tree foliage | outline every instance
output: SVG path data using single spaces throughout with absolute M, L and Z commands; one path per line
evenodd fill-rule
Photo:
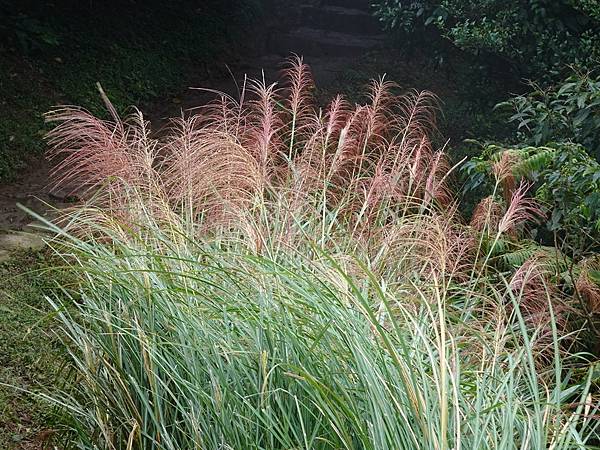
M 508 2 L 500 0 L 419 0 L 415 1 L 381 0 L 376 6 L 376 15 L 389 27 L 412 33 L 429 25 L 437 27 L 443 35 L 460 48 L 478 54 L 492 54 L 510 62 L 523 74 L 543 79 L 551 79 L 562 73 L 566 65 L 574 65 L 586 70 L 592 68 L 600 55 L 600 4 L 599 0 L 587 0 L 582 2 L 574 0 L 520 0 Z
M 514 112 L 510 120 L 518 125 L 518 137 L 520 141 L 531 143 L 538 146 L 551 141 L 571 141 L 585 146 L 593 156 L 600 160 L 600 78 L 595 78 L 588 75 L 580 75 L 574 74 L 560 84 L 544 89 L 537 85 L 532 83 L 532 91 L 528 94 L 515 97 L 497 106 L 510 109 Z

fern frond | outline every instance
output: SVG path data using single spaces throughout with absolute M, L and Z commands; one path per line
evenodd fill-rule
M 497 261 L 502 268 L 508 270 L 515 269 L 522 266 L 528 259 L 536 259 L 538 263 L 543 265 L 547 271 L 559 275 L 567 270 L 571 260 L 564 254 L 554 247 L 545 246 L 541 245 L 534 241 L 524 240 L 517 243 L 509 241 L 508 245 L 504 242 L 505 253 L 500 251 L 502 246 L 495 248 Z M 512 249 L 508 248 L 512 243 Z
M 556 149 L 548 147 L 526 147 L 519 150 L 519 160 L 513 167 L 513 173 L 517 176 L 530 178 L 532 174 L 539 173 L 550 165 L 554 159 L 557 153 Z

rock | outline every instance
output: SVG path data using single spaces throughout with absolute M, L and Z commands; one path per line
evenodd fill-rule
M 43 249 L 46 245 L 42 236 L 37 234 L 18 232 L 10 232 L 8 233 L 0 234 L 0 262 L 7 260 L 12 252 L 19 250 L 32 250 L 37 251 Z

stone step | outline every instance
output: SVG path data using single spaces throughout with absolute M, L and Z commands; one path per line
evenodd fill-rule
M 323 6 L 305 5 L 301 7 L 302 11 L 302 23 L 306 26 L 315 29 L 321 29 L 358 35 L 376 35 L 382 32 L 380 24 L 372 15 L 362 10 L 336 6 Z
M 382 45 L 384 41 L 384 37 L 379 35 L 373 36 L 360 36 L 332 31 L 309 28 L 298 28 L 282 34 L 272 36 L 269 45 L 271 51 L 281 55 L 288 55 L 291 53 L 296 53 L 300 55 L 315 56 L 350 56 L 361 55 L 367 51 L 378 47 Z
M 371 6 L 373 2 L 372 0 L 322 0 L 322 6 L 333 6 L 349 8 L 356 9 L 368 12 L 372 11 L 371 10 Z

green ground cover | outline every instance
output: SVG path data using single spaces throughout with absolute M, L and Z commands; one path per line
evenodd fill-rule
M 51 261 L 44 252 L 24 252 L 15 254 L 11 260 L 0 264 L 0 449 L 25 448 L 39 448 L 42 441 L 52 436 L 51 418 L 53 410 L 52 406 L 34 394 L 25 392 L 50 392 L 61 384 L 61 369 L 64 364 L 64 349 L 56 332 L 56 321 L 46 297 L 56 292 L 60 280 L 64 281 L 58 270 L 50 270 Z

